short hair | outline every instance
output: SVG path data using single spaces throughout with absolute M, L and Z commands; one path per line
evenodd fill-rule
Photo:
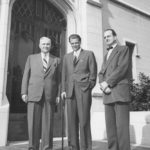
M 80 35 L 76 34 L 71 34 L 69 37 L 69 43 L 71 39 L 78 39 L 81 43 L 81 39 Z
M 50 40 L 51 43 L 51 39 L 48 37 L 44 36 L 39 39 L 39 44 L 43 39 L 47 39 Z
M 114 29 L 108 28 L 110 29 L 107 29 L 103 32 L 110 31 L 111 31 L 113 36 L 117 36 L 117 35 Z

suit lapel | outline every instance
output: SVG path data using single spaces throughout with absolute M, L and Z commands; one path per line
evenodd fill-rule
M 50 53 L 49 56 L 49 60 L 46 72 L 44 73 L 44 77 L 46 77 L 50 72 L 52 68 L 51 66 L 54 60 L 52 56 L 51 55 Z
M 71 65 L 73 66 L 73 62 L 74 58 L 73 52 L 71 52 L 70 55 L 70 60 L 69 60 Z
M 119 48 L 118 50 L 118 44 L 113 50 L 108 59 L 107 61 L 107 54 L 105 57 L 104 69 L 104 73 L 105 72 L 108 66 L 114 57 L 118 52 Z
M 76 65 L 79 61 L 83 56 L 83 49 L 81 49 L 79 56 L 76 62 Z
M 81 49 L 81 51 L 75 65 L 77 65 L 77 64 L 82 57 L 83 55 L 83 49 Z M 70 62 L 73 66 L 74 62 L 73 63 L 74 60 L 74 56 L 73 51 L 72 53 L 71 51 Z
M 77 68 L 81 65 L 80 64 L 79 62 L 83 59 L 84 59 L 85 54 L 84 56 L 84 50 L 82 48 L 81 51 L 75 65 L 74 70 L 75 71 L 79 69 Z
M 69 60 L 70 59 L 69 61 L 71 66 L 73 66 L 72 68 L 75 68 L 73 67 L 77 68 L 75 66 L 77 66 L 78 63 L 80 59 L 82 59 L 84 52 L 84 50 L 82 48 L 81 51 L 74 67 L 74 53 L 72 51 L 70 54 Z
M 37 65 L 41 71 L 43 73 L 44 73 L 43 64 L 41 54 L 40 52 L 37 56 Z
M 49 56 L 49 61 L 47 67 L 47 72 L 49 70 L 53 61 L 53 59 L 50 53 Z

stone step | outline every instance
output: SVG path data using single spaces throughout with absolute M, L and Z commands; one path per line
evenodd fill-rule
M 19 142 L 21 141 L 17 142 L 12 142 L 8 143 L 8 145 L 4 147 L 0 147 L 0 150 L 26 150 L 28 147 L 28 141 Z M 93 141 L 92 144 L 93 144 L 92 146 L 92 150 L 108 150 L 107 147 L 107 141 L 105 140 L 102 140 L 98 141 Z M 53 144 L 54 150 L 62 150 L 62 145 L 61 138 L 54 138 L 54 140 Z M 150 150 L 150 147 L 145 147 L 141 145 L 133 145 L 132 143 L 131 148 L 131 150 Z M 64 141 L 64 150 L 68 150 L 67 143 L 67 139 L 65 136 Z
M 28 140 L 28 136 L 27 119 L 27 114 L 25 113 L 10 113 L 9 119 L 8 132 L 8 141 L 23 141 Z M 62 126 L 60 115 L 56 113 L 55 112 L 54 119 L 54 137 L 61 137 L 62 133 L 61 124 Z M 65 125 L 64 123 L 63 130 L 64 136 L 65 134 Z

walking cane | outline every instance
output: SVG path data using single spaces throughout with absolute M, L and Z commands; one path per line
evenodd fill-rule
M 63 130 L 64 126 L 64 112 L 65 104 L 65 100 L 61 99 L 61 133 L 62 139 L 62 143 L 61 147 L 62 145 L 62 150 L 64 149 L 64 134 Z

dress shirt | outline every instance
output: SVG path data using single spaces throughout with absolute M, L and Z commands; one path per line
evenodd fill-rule
M 43 60 L 44 58 L 47 62 L 48 64 L 49 60 L 49 53 L 43 53 L 41 52 L 42 61 L 44 64 Z
M 73 55 L 78 59 L 79 56 L 81 51 L 81 47 L 79 50 L 75 51 L 74 51 Z
M 113 50 L 117 45 L 117 43 L 116 43 L 111 46 L 112 48 L 108 51 L 107 56 L 107 61 L 108 59 L 111 54 Z

